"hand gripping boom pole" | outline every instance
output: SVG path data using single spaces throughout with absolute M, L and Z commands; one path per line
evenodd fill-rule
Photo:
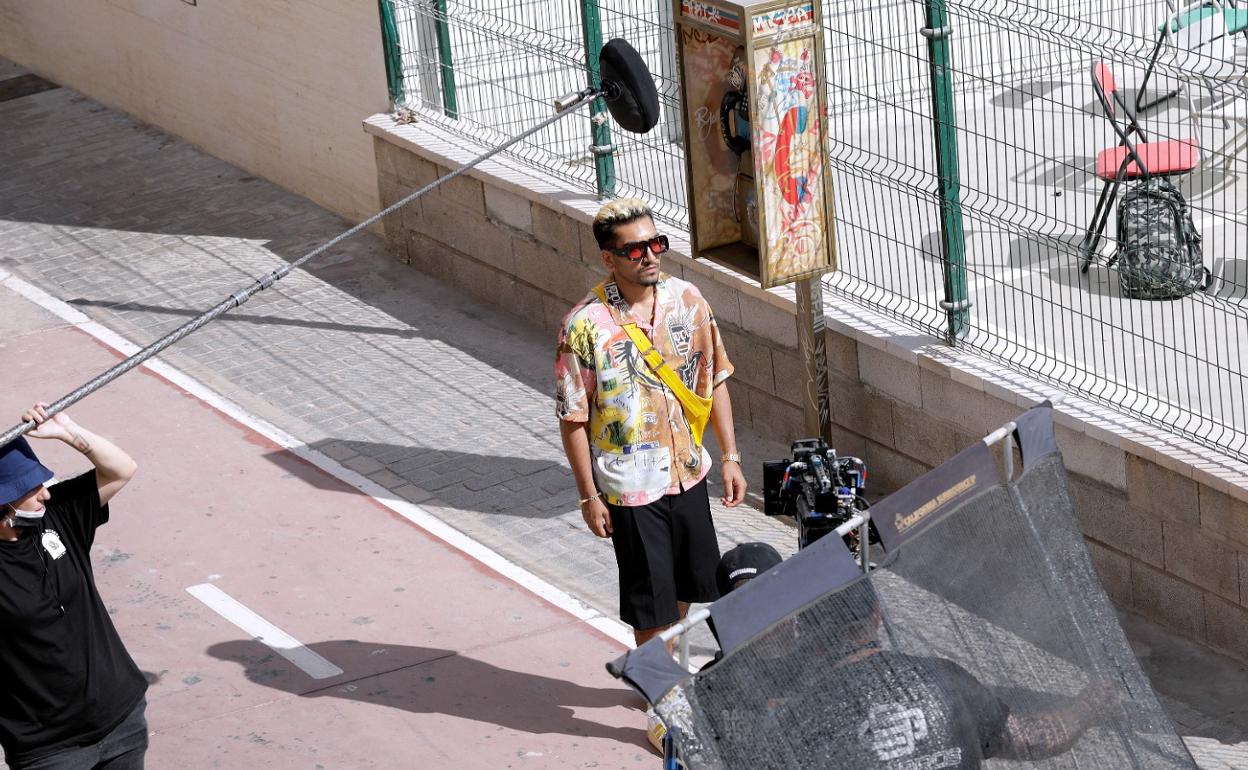
M 588 88 L 580 92 L 562 98 L 556 104 L 556 113 L 526 131 L 478 156 L 462 166 L 408 195 L 295 260 L 258 278 L 249 286 L 230 295 L 208 311 L 182 325 L 66 395 L 51 403 L 46 410 L 49 416 L 58 413 L 196 331 L 230 310 L 241 306 L 257 293 L 268 288 L 294 270 L 322 253 L 434 189 L 563 118 L 584 104 L 605 92 L 599 88 Z M 0 438 L 0 446 L 4 446 L 34 428 L 36 423 L 24 421 L 5 431 Z

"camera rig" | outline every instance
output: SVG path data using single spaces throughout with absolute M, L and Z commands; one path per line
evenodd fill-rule
M 863 495 L 867 477 L 866 465 L 861 459 L 849 456 L 841 457 L 821 437 L 797 440 L 791 445 L 792 459 L 764 463 L 764 513 L 770 516 L 789 515 L 795 519 L 798 527 L 799 549 L 804 548 L 835 529 L 870 506 Z M 860 552 L 859 533 L 855 530 L 844 536 L 847 544 L 856 555 Z M 877 541 L 872 524 L 871 540 Z

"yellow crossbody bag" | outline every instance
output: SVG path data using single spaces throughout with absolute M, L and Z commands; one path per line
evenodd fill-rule
M 624 323 L 623 328 L 652 372 L 664 382 L 676 397 L 680 403 L 697 447 L 702 447 L 702 438 L 711 413 L 712 399 L 699 396 L 690 390 L 653 345 L 643 331 L 634 323 Z M 595 293 L 605 304 L 609 304 L 603 286 L 595 288 Z

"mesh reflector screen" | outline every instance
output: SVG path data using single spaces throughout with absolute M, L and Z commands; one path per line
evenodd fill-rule
M 656 705 L 689 768 L 884 768 L 907 770 L 946 768 L 1186 768 L 1195 766 L 1139 669 L 1089 560 L 1074 518 L 1059 454 L 1035 458 L 1015 485 L 995 485 L 955 506 L 893 552 L 872 574 L 781 620 L 712 667 L 668 691 Z

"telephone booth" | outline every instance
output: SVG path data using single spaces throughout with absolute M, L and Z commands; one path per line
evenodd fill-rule
M 827 162 L 824 51 L 819 3 L 811 1 L 738 3 L 696 0 L 674 0 L 674 16 L 681 74 L 690 228 L 694 256 L 714 260 L 756 278 L 765 288 L 816 277 L 836 269 L 832 191 Z

